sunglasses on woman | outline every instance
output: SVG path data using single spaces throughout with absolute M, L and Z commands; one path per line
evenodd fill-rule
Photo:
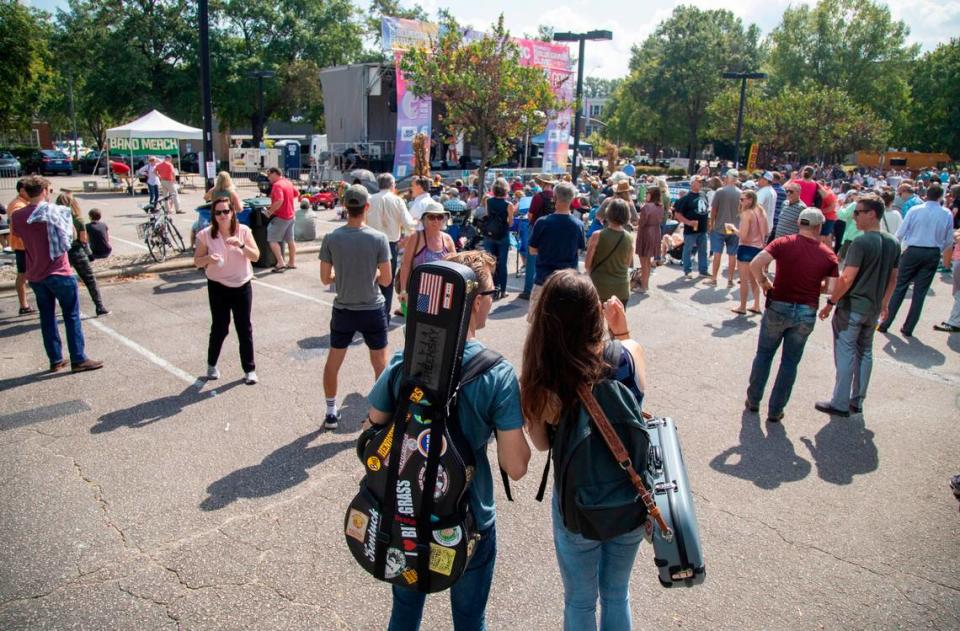
M 215 216 L 226 215 L 230 215 L 232 211 L 232 209 L 228 208 L 227 209 L 215 210 L 214 213 Z
M 430 215 L 425 215 L 425 219 L 428 220 L 432 220 L 436 221 L 439 220 L 443 220 L 445 217 L 445 215 L 439 214 L 428 214 Z

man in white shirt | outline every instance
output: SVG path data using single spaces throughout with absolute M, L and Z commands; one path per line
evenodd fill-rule
M 417 224 L 409 213 L 405 202 L 394 193 L 395 179 L 391 173 L 381 173 L 377 179 L 379 192 L 370 197 L 366 221 L 368 226 L 386 235 L 390 247 L 392 279 L 397 272 L 398 242 L 404 234 L 412 232 Z M 394 288 L 392 283 L 388 286 L 379 286 L 385 300 L 384 310 L 389 323 L 392 300 Z
M 148 196 L 148 204 L 155 205 L 159 198 L 160 179 L 156 171 L 158 161 L 155 156 L 149 156 L 146 164 L 137 171 L 139 176 L 146 176 L 147 180 Z
M 418 176 L 412 179 L 411 186 L 411 190 L 414 197 L 410 207 L 410 214 L 415 221 L 418 222 L 417 230 L 422 230 L 422 224 L 419 223 L 427 204 L 433 201 L 429 193 L 430 185 L 430 181 L 428 177 Z
M 757 201 L 760 206 L 764 208 L 768 222 L 772 222 L 775 215 L 777 197 L 776 192 L 772 187 L 773 179 L 772 173 L 768 171 L 764 171 L 759 177 L 757 181 L 758 185 L 757 196 Z

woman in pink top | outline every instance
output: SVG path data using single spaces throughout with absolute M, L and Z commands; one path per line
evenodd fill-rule
M 198 234 L 194 260 L 195 266 L 204 268 L 208 281 L 208 295 L 212 319 L 207 356 L 207 380 L 218 379 L 220 375 L 217 364 L 222 345 L 229 331 L 231 312 L 239 340 L 241 365 L 248 385 L 258 383 L 255 368 L 251 316 L 252 302 L 252 288 L 250 282 L 253 276 L 251 261 L 259 259 L 260 253 L 249 227 L 239 224 L 229 198 L 216 198 L 211 209 L 213 223 Z
M 748 264 L 763 249 L 769 229 L 765 210 L 757 202 L 757 196 L 754 190 L 744 190 L 740 197 L 740 226 L 726 225 L 727 229 L 739 235 L 739 244 L 736 257 L 738 261 L 746 264 L 737 266 L 741 273 L 740 296 L 740 306 L 731 310 L 735 313 L 745 315 L 747 311 L 748 292 L 752 291 L 754 299 L 754 306 L 749 311 L 757 314 L 761 313 L 760 299 L 761 295 L 758 280 L 753 275 Z

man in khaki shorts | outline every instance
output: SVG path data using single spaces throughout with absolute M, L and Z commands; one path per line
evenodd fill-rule
M 294 239 L 295 207 L 298 195 L 293 185 L 282 173 L 277 167 L 271 167 L 268 171 L 268 178 L 271 184 L 271 205 L 266 213 L 271 219 L 267 227 L 267 240 L 276 260 L 273 272 L 282 272 L 288 269 L 295 269 L 296 249 Z M 288 261 L 284 261 L 280 243 L 287 243 Z

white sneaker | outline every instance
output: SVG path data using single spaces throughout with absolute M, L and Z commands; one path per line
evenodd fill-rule
M 206 376 L 207 380 L 216 380 L 220 378 L 220 373 L 216 365 L 208 365 Z
M 258 382 L 258 378 L 255 371 L 252 371 L 245 373 L 245 384 L 250 385 L 256 384 Z

